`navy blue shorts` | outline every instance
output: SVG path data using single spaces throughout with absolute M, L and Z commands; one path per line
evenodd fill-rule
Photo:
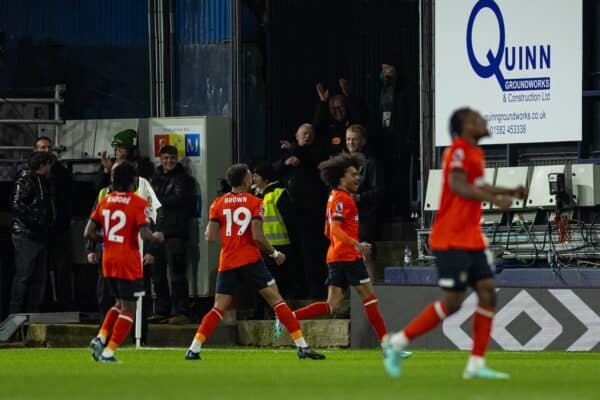
M 233 295 L 242 281 L 248 283 L 257 291 L 275 284 L 275 280 L 267 268 L 263 260 L 261 259 L 258 261 L 247 265 L 224 271 L 219 271 L 217 275 L 216 284 L 216 293 L 223 294 Z
M 115 278 L 104 278 L 107 284 L 111 295 L 117 299 L 120 299 L 128 301 L 133 301 L 137 300 L 137 297 L 145 295 L 144 280 L 142 279 L 131 280 Z
M 328 264 L 328 277 L 326 281 L 326 286 L 332 286 L 339 287 L 346 290 L 350 286 L 359 286 L 370 282 L 370 278 L 367 271 L 363 259 L 356 259 L 355 261 L 343 262 L 337 262 Z
M 466 250 L 451 249 L 443 251 L 434 251 L 438 273 L 438 285 L 441 289 L 456 291 L 465 291 L 468 286 L 473 286 L 477 281 L 494 277 L 495 270 L 495 266 L 493 258 L 489 250 L 478 250 L 474 251 Z

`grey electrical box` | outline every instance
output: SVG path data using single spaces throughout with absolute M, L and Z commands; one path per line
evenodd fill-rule
M 426 192 L 424 210 L 429 211 L 436 211 L 439 209 L 439 205 L 441 197 L 442 187 L 442 169 L 431 169 L 429 172 L 429 179 L 428 179 Z
M 556 195 L 550 195 L 548 175 L 555 173 L 560 173 L 564 174 L 567 193 L 571 193 L 571 165 L 549 165 L 547 166 L 535 166 L 533 172 L 529 189 L 529 196 L 527 200 L 527 207 L 540 208 L 552 208 L 556 206 Z
M 488 185 L 493 185 L 495 184 L 496 174 L 496 169 L 494 168 L 485 168 L 483 182 Z M 481 207 L 483 210 L 487 210 L 491 208 L 491 203 L 482 200 Z
M 578 206 L 585 207 L 595 206 L 600 204 L 600 165 L 592 164 L 576 164 L 571 166 L 572 178 L 572 193 L 574 201 Z
M 151 160 L 158 165 L 161 147 L 171 145 L 177 148 L 180 161 L 196 182 L 196 192 L 194 198 L 195 208 L 190 229 L 190 236 L 188 242 L 188 276 L 190 287 L 190 296 L 208 296 L 213 294 L 219 258 L 220 246 L 216 243 L 210 243 L 205 240 L 203 235 L 209 220 L 208 215 L 210 205 L 218 195 L 219 180 L 225 178 L 227 169 L 232 163 L 231 119 L 224 117 L 214 117 L 188 117 L 154 118 L 148 120 L 148 134 L 144 137 L 140 137 L 140 145 L 144 147 Z
M 531 171 L 530 167 L 522 166 L 524 167 L 502 167 L 498 168 L 496 178 L 496 185 L 500 187 L 510 188 L 514 188 L 520 185 L 527 187 L 530 181 Z M 510 209 L 524 209 L 527 205 L 526 200 L 518 199 L 514 199 Z M 498 209 L 497 205 L 492 208 Z

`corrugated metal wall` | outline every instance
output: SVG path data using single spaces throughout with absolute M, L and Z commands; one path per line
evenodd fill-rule
M 0 2 L 0 26 L 6 33 L 6 51 L 1 57 L 0 89 L 4 95 L 16 89 L 49 86 L 58 83 L 66 83 L 64 118 L 82 118 L 146 116 L 148 112 L 148 59 L 147 2 L 140 0 L 55 0 L 51 1 L 33 0 L 20 0 Z
M 173 84 L 174 96 L 174 113 L 181 116 L 198 115 L 231 115 L 231 33 L 230 0 L 176 0 L 175 19 L 174 80 Z
M 176 17 L 177 21 L 176 26 L 176 39 L 179 45 L 192 44 L 218 44 L 231 39 L 231 17 L 230 19 L 231 7 L 230 0 L 176 0 L 175 9 Z

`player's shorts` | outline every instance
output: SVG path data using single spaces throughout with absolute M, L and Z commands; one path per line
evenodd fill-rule
M 468 250 L 449 249 L 444 251 L 434 251 L 438 273 L 438 286 L 443 289 L 454 291 L 462 291 L 466 290 L 467 286 L 472 286 L 477 282 L 481 280 L 494 277 L 495 269 L 495 264 L 491 253 L 489 249 L 472 251 Z
M 259 261 L 240 267 L 218 272 L 216 282 L 216 293 L 233 295 L 237 289 L 241 281 L 248 283 L 257 291 L 275 284 L 275 280 L 267 268 L 263 260 L 261 258 Z
M 328 277 L 326 281 L 326 286 L 332 286 L 339 287 L 346 290 L 350 286 L 359 286 L 370 282 L 370 278 L 367 271 L 363 259 L 356 259 L 355 261 L 343 262 L 337 262 L 328 264 Z
M 137 300 L 137 297 L 145 295 L 144 280 L 142 279 L 131 280 L 115 278 L 104 278 L 107 284 L 111 295 L 117 299 L 120 299 L 129 301 L 133 301 Z

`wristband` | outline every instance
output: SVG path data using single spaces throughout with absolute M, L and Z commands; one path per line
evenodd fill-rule
M 281 253 L 276 249 L 268 256 L 274 259 L 276 259 Z

